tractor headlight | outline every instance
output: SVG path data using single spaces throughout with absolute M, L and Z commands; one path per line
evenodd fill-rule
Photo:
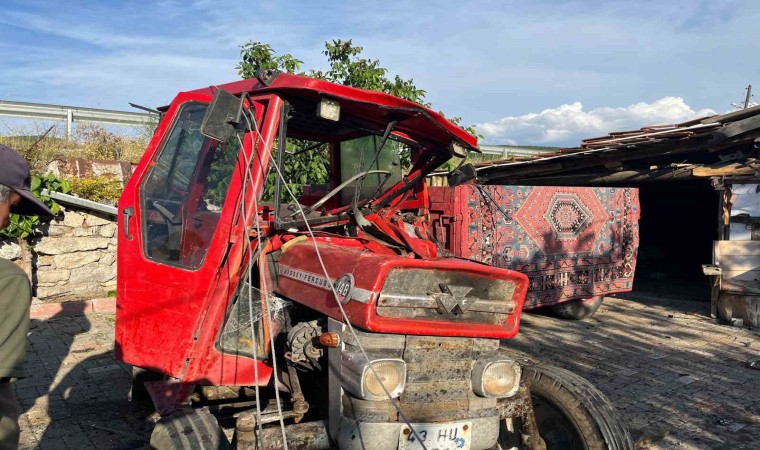
M 344 351 L 342 362 L 342 387 L 356 396 L 365 400 L 383 400 L 387 398 L 382 386 L 384 386 L 393 398 L 397 397 L 404 391 L 406 379 L 406 365 L 403 360 L 394 358 L 382 358 L 374 359 L 369 363 L 359 354 L 351 354 Z
M 340 104 L 338 101 L 326 98 L 322 98 L 319 103 L 317 109 L 317 113 L 318 117 L 328 120 L 335 121 L 340 121 Z
M 512 396 L 518 391 L 521 374 L 521 368 L 519 364 L 511 360 L 485 360 L 483 361 L 478 361 L 474 364 L 472 374 L 472 384 L 474 392 L 479 395 L 485 397 L 495 397 L 500 398 Z

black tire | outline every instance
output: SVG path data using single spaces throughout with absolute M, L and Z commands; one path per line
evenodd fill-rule
M 557 450 L 630 450 L 634 448 L 629 432 L 619 417 L 613 406 L 606 396 L 585 379 L 567 370 L 551 366 L 523 366 L 523 376 L 530 386 L 539 434 L 546 444 L 546 449 Z
M 157 422 L 151 434 L 150 441 L 150 448 L 157 450 L 226 450 L 231 447 L 224 433 L 219 426 L 216 418 L 206 408 L 192 409 L 188 408 L 176 411 L 170 415 L 162 418 Z
M 592 298 L 571 300 L 554 305 L 551 306 L 552 311 L 558 316 L 565 319 L 576 320 L 582 320 L 592 316 L 599 309 L 603 302 L 603 296 L 590 297 Z

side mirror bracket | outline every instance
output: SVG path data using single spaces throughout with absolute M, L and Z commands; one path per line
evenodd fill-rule
M 468 163 L 462 165 L 450 173 L 447 178 L 448 183 L 450 187 L 455 187 L 466 183 L 477 178 L 477 174 L 475 169 L 473 165 Z

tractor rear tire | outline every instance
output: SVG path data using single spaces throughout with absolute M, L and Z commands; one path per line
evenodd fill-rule
M 634 448 L 629 432 L 606 396 L 585 379 L 567 370 L 552 366 L 523 366 L 523 375 L 530 387 L 538 430 L 548 449 L 597 450 L 630 450 Z
M 216 418 L 205 408 L 193 409 L 187 408 L 176 411 L 170 415 L 161 418 L 156 424 L 150 436 L 150 448 L 158 450 L 227 450 L 231 448 L 223 431 L 219 426 Z
M 582 320 L 590 317 L 595 314 L 602 304 L 603 302 L 603 296 L 597 296 L 588 298 L 572 300 L 564 302 L 551 306 L 552 311 L 558 316 L 565 319 L 576 320 Z

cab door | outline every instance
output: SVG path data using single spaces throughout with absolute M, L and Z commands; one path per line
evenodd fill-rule
M 206 322 L 213 317 L 210 311 L 224 310 L 224 306 L 210 308 L 212 297 L 230 297 L 217 281 L 235 244 L 240 244 L 241 224 L 235 222 L 239 217 L 245 162 L 251 160 L 250 133 L 234 135 L 225 143 L 201 135 L 200 126 L 211 97 L 195 93 L 184 93 L 176 97 L 119 201 L 119 216 L 116 337 L 117 358 L 131 364 L 181 378 L 186 374 L 203 331 L 220 325 Z M 260 124 L 265 108 L 262 103 L 253 103 L 252 109 Z M 228 291 L 234 290 L 236 280 L 227 279 Z

